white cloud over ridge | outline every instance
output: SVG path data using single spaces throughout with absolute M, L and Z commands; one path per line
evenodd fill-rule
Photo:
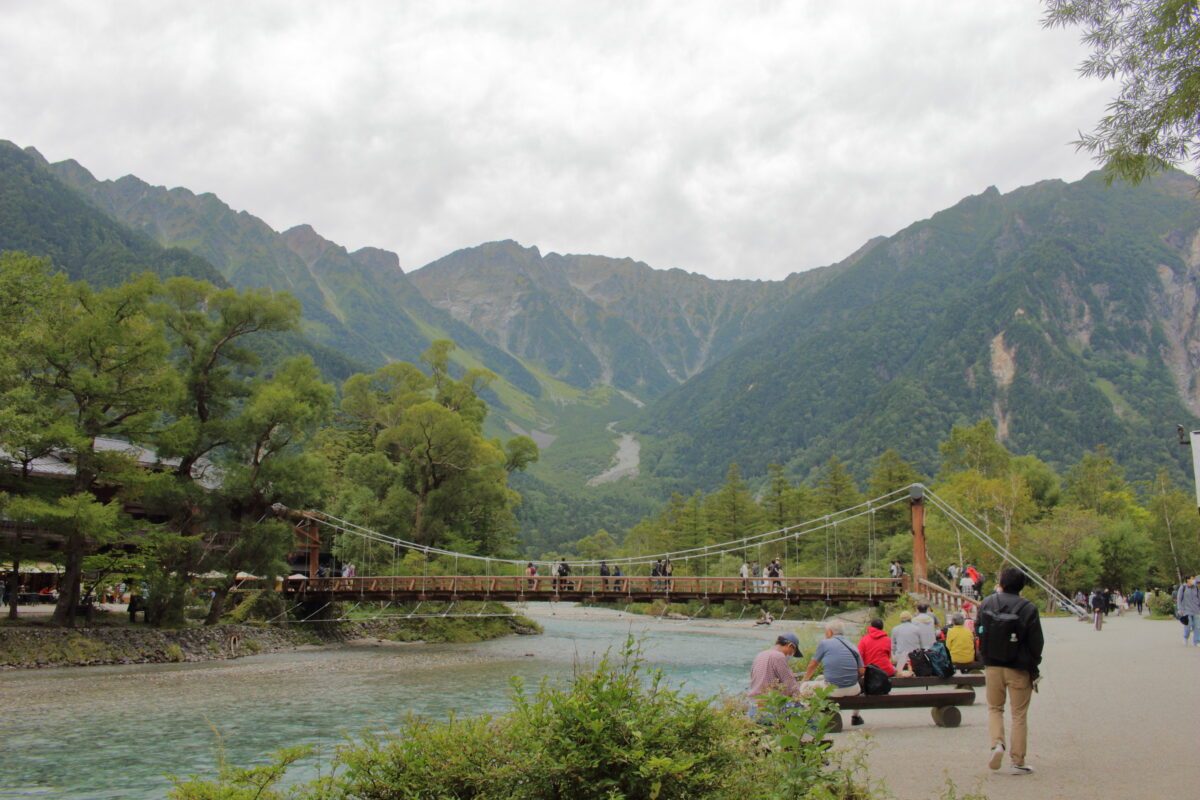
M 1042 30 L 1040 3 L 1023 0 L 994 4 L 917 2 L 795 3 L 368 2 L 44 2 L 0 5 L 0 139 L 36 147 L 52 160 L 75 158 L 102 179 L 134 174 L 152 183 L 210 191 L 281 230 L 303 222 L 351 249 L 371 244 L 396 251 L 408 270 L 462 247 L 507 237 L 550 251 L 632 257 L 659 268 L 677 267 L 721 278 L 777 278 L 843 258 L 872 236 L 886 235 L 993 184 L 1005 191 L 1046 178 L 1078 179 L 1093 165 L 1067 143 L 1097 120 L 1114 87 L 1078 79 L 1074 68 L 1084 55 L 1075 31 Z

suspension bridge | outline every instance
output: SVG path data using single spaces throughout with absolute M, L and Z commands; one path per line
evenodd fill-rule
M 319 511 L 299 511 L 276 506 L 276 513 L 294 522 L 299 552 L 303 554 L 307 574 L 295 573 L 279 586 L 285 597 L 298 603 L 369 602 L 549 601 L 628 602 L 699 600 L 706 603 L 739 602 L 748 605 L 770 601 L 881 604 L 910 593 L 954 610 L 973 598 L 930 580 L 925 534 L 925 513 L 927 504 L 942 513 L 954 527 L 977 539 L 1005 562 L 1018 566 L 1059 606 L 1081 615 L 1085 612 L 978 525 L 921 484 L 913 484 L 862 503 L 803 523 L 720 543 L 642 556 L 570 561 L 572 575 L 558 576 L 555 571 L 558 562 L 494 558 L 446 550 L 393 537 Z M 724 556 L 748 561 L 765 548 L 771 552 L 824 536 L 827 570 L 837 573 L 837 527 L 864 517 L 869 535 L 870 560 L 875 560 L 875 515 L 882 509 L 907 502 L 913 543 L 912 572 L 897 578 L 818 576 L 745 577 L 709 574 L 709 563 Z M 323 576 L 320 564 L 322 528 L 384 546 L 394 554 L 417 552 L 426 566 L 434 556 L 453 561 L 457 573 L 462 562 L 475 562 L 472 571 L 485 574 L 395 575 L 395 564 L 388 575 Z M 663 561 L 691 563 L 690 576 L 645 575 L 653 564 Z M 598 575 L 602 562 L 623 575 Z M 517 574 L 531 564 L 537 568 L 539 575 Z

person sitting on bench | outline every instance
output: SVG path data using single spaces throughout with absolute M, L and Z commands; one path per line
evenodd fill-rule
M 773 646 L 761 652 L 754 658 L 751 669 L 751 685 L 748 693 L 750 698 L 749 715 L 753 718 L 762 711 L 765 696 L 776 691 L 793 698 L 799 695 L 800 686 L 789 666 L 789 657 L 802 657 L 798 638 L 795 633 L 788 632 L 778 636 Z
M 866 670 L 858 650 L 844 638 L 842 623 L 828 620 L 825 625 L 825 638 L 818 646 L 807 668 L 800 685 L 801 697 L 810 697 L 818 688 L 833 687 L 830 697 L 841 697 L 861 694 L 860 680 Z M 824 675 L 821 679 L 811 680 L 820 664 L 824 664 Z M 852 725 L 863 725 L 863 718 L 856 711 L 852 716 Z
M 909 654 L 914 650 L 925 649 L 923 630 L 913 622 L 912 612 L 904 611 L 900 615 L 900 623 L 893 628 L 891 635 L 892 648 L 895 670 L 900 673 L 904 673 L 909 670 Z
M 874 664 L 881 669 L 890 677 L 895 674 L 895 668 L 892 662 L 891 640 L 884 629 L 884 624 L 882 618 L 872 618 L 863 637 L 859 640 L 858 647 L 864 665 Z
M 960 669 L 975 662 L 975 642 L 973 634 L 964 626 L 964 618 L 962 614 L 956 614 L 951 617 L 952 624 L 946 631 L 945 643 L 953 665 Z

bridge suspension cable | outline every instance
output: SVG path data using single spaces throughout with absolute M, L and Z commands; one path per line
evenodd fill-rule
M 880 496 L 832 513 L 797 524 L 724 542 L 673 551 L 645 555 L 602 559 L 577 559 L 570 562 L 577 567 L 598 566 L 603 560 L 610 565 L 633 566 L 649 564 L 661 560 L 685 561 L 740 552 L 748 549 L 804 536 L 836 525 L 869 515 L 879 510 L 908 499 L 910 488 L 906 486 Z M 385 534 L 323 512 L 308 512 L 308 518 L 332 529 L 374 541 L 423 553 L 482 562 L 518 565 L 529 563 L 548 566 L 556 562 L 533 559 L 507 559 L 463 553 L 414 542 Z M 288 510 L 279 506 L 278 511 Z

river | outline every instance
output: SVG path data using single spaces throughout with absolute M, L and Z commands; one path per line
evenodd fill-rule
M 76 800 L 164 798 L 171 784 L 167 775 L 215 774 L 219 751 L 236 767 L 262 763 L 266 755 L 287 745 L 314 744 L 319 751 L 302 765 L 301 777 L 328 768 L 331 750 L 351 733 L 397 729 L 409 712 L 434 717 L 504 711 L 509 707 L 510 678 L 560 681 L 568 679 L 575 664 L 592 664 L 610 648 L 614 654 L 630 633 L 640 639 L 647 662 L 664 670 L 670 683 L 703 696 L 744 691 L 750 659 L 779 631 L 755 629 L 747 622 L 737 626 L 668 621 L 564 609 L 563 616 L 537 615 L 546 633 L 470 644 L 362 646 L 307 650 L 209 663 L 70 668 L 4 673 L 0 679 L 0 705 L 5 711 L 4 747 L 0 749 L 0 799 L 57 798 Z

